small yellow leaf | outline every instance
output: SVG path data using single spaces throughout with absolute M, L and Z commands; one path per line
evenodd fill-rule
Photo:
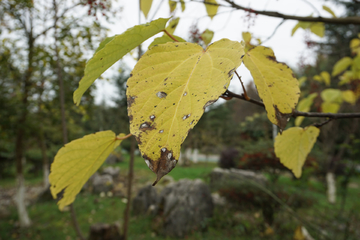
M 250 32 L 242 32 L 242 37 L 245 42 L 246 43 L 250 43 L 250 42 L 252 38 L 252 36 Z
M 169 42 L 176 42 L 166 34 L 163 34 L 163 36 L 153 39 L 155 40 L 148 46 L 148 50 L 149 49 L 155 45 L 163 44 Z M 178 36 L 174 35 L 172 36 L 179 42 L 186 42 L 185 40 Z
M 212 19 L 217 13 L 218 8 L 217 1 L 215 0 L 204 0 L 204 2 L 208 16 Z M 206 4 L 209 3 L 211 4 Z
M 340 104 L 331 102 L 323 102 L 321 105 L 322 112 L 327 113 L 337 113 L 340 107 Z
M 337 18 L 334 12 L 328 7 L 324 5 L 323 4 L 323 9 L 329 13 L 335 18 Z
M 295 33 L 300 27 L 300 22 L 298 22 L 293 28 L 291 34 L 292 37 Z
M 287 123 L 288 115 L 291 114 L 298 101 L 300 93 L 299 84 L 292 71 L 286 64 L 277 62 L 272 49 L 261 46 L 259 46 L 250 50 L 246 53 L 243 61 L 245 65 L 250 71 L 253 78 L 261 99 L 263 100 L 268 117 L 271 122 L 280 127 L 280 129 L 284 129 Z
M 323 80 L 321 76 L 317 75 L 316 75 L 312 78 L 315 80 L 319 82 L 322 82 Z
M 352 51 L 353 54 L 359 54 L 360 52 L 360 39 L 359 39 L 355 38 L 357 39 L 352 39 L 350 42 L 350 47 Z
M 182 12 L 184 12 L 186 7 L 184 0 L 180 0 Z
M 335 64 L 333 68 L 332 76 L 335 76 L 346 70 L 352 63 L 352 59 L 349 57 L 345 57 L 341 59 L 337 62 Z
M 137 139 L 141 153 L 149 167 L 157 176 L 157 181 L 174 168 L 180 155 L 180 148 L 188 133 L 198 122 L 204 111 L 205 107 L 216 101 L 222 93 L 226 91 L 235 70 L 240 66 L 244 52 L 241 43 L 223 39 L 212 44 L 205 50 L 199 45 L 192 43 L 168 43 L 154 46 L 145 53 L 135 66 L 127 83 L 128 114 L 130 121 L 130 131 Z
M 322 78 L 326 85 L 327 86 L 329 86 L 331 81 L 331 77 L 329 73 L 325 71 L 322 71 L 320 74 Z
M 203 41 L 206 45 L 210 45 L 209 44 L 211 41 L 214 35 L 214 32 L 208 29 L 206 29 L 201 35 L 201 37 Z
M 140 8 L 143 13 L 145 17 L 146 19 L 147 17 L 147 16 L 150 10 L 152 4 L 152 0 L 141 0 L 140 3 Z
M 60 210 L 74 201 L 76 196 L 80 191 L 82 187 L 91 176 L 96 172 L 106 159 L 111 152 L 121 143 L 121 140 L 117 140 L 115 134 L 111 131 L 104 131 L 84 136 L 83 138 L 72 141 L 60 149 L 56 155 L 54 161 L 51 166 L 51 172 L 49 176 L 49 181 L 51 185 L 50 189 L 53 197 L 56 198 L 57 194 L 65 189 L 63 197 L 58 203 Z M 117 137 L 124 137 L 123 133 Z
M 306 83 L 307 77 L 305 76 L 301 77 L 297 80 L 299 81 L 299 86 L 303 86 L 302 85 L 305 81 Z
M 302 112 L 306 112 L 310 111 L 310 108 L 313 103 L 313 100 L 319 95 L 316 93 L 312 93 L 307 97 L 301 100 L 297 106 L 297 110 Z M 295 126 L 300 126 L 304 118 L 303 116 L 300 116 L 295 119 Z
M 311 32 L 312 32 L 318 36 L 320 37 L 324 37 L 325 31 L 325 24 L 321 22 L 319 22 L 311 24 L 310 28 Z
M 354 75 L 353 71 L 346 71 L 339 77 L 340 81 L 338 84 L 340 86 L 351 82 L 354 77 Z
M 173 18 L 169 23 L 167 27 L 166 26 L 165 30 L 172 35 L 174 32 L 179 22 L 180 18 L 176 17 L 178 18 Z
M 305 162 L 307 156 L 310 152 L 319 134 L 320 130 L 313 126 L 304 129 L 299 127 L 293 127 L 286 130 L 275 138 L 275 143 L 274 145 L 276 156 L 280 158 L 281 163 L 292 171 L 298 179 L 301 175 L 303 166 Z
M 351 104 L 355 104 L 356 102 L 356 97 L 354 92 L 350 90 L 345 90 L 347 91 L 342 91 L 342 97 L 344 101 L 349 103 Z
M 170 13 L 174 12 L 174 10 L 175 10 L 177 5 L 177 1 L 175 1 L 169 0 L 168 3 L 169 3 Z
M 306 240 L 305 236 L 304 235 L 302 230 L 302 226 L 298 226 L 295 231 L 294 234 L 293 240 Z
M 342 103 L 342 95 L 340 90 L 339 89 L 335 89 L 330 88 L 323 90 L 321 93 L 321 97 L 325 102 L 338 103 Z

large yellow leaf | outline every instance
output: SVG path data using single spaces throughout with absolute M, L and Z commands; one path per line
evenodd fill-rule
M 88 61 L 85 67 L 84 77 L 80 80 L 78 89 L 74 92 L 73 99 L 75 104 L 79 105 L 82 97 L 84 93 L 98 77 L 116 62 L 133 49 L 144 41 L 163 30 L 168 19 L 159 18 L 159 19 L 143 25 L 139 25 L 129 29 L 125 32 L 121 34 L 104 40 L 105 43 L 101 43 L 98 49 L 95 53 L 93 57 Z
M 310 111 L 310 108 L 313 103 L 313 100 L 319 95 L 316 93 L 312 93 L 307 97 L 301 100 L 297 106 L 297 110 L 299 111 L 306 112 Z M 304 118 L 303 116 L 300 116 L 295 119 L 295 125 L 299 127 Z
M 65 189 L 62 199 L 58 203 L 60 211 L 67 205 L 71 204 L 75 199 L 76 196 L 80 191 L 82 187 L 86 182 L 98 169 L 103 163 L 108 156 L 121 142 L 121 140 L 117 140 L 115 134 L 111 131 L 104 131 L 84 136 L 83 138 L 72 141 L 60 149 L 55 157 L 54 161 L 51 166 L 51 172 L 49 176 L 49 180 L 51 185 L 50 189 L 53 197 L 56 198 L 58 193 Z M 124 137 L 123 133 L 117 137 Z
M 215 0 L 204 0 L 204 2 L 208 16 L 212 19 L 217 13 L 218 8 L 217 1 Z M 206 3 L 211 3 L 209 4 Z
M 342 103 L 342 95 L 341 91 L 342 90 L 329 88 L 324 90 L 321 93 L 321 98 L 326 102 L 338 103 Z
M 304 164 L 307 156 L 313 147 L 314 143 L 315 143 L 320 131 L 319 129 L 313 126 L 304 129 L 299 127 L 293 127 L 286 130 L 281 134 L 276 137 L 274 146 L 275 150 L 276 156 L 280 158 L 281 163 L 292 171 L 297 178 L 301 177 L 302 169 Z
M 250 50 L 246 53 L 243 61 L 245 65 L 250 71 L 258 91 L 260 97 L 264 102 L 268 117 L 271 122 L 283 129 L 285 128 L 289 114 L 291 114 L 298 101 L 300 93 L 299 84 L 292 71 L 286 64 L 277 62 L 272 49 L 261 46 L 259 46 Z
M 173 18 L 169 23 L 167 27 L 166 26 L 165 30 L 172 35 L 174 32 L 179 22 L 180 18 L 178 16 L 177 18 Z
M 332 76 L 335 76 L 346 70 L 352 63 L 352 59 L 349 57 L 345 57 L 341 59 L 337 62 L 336 63 L 333 68 Z
M 143 13 L 145 17 L 146 19 L 147 17 L 147 16 L 150 10 L 152 3 L 153 0 L 141 0 L 140 3 L 140 8 Z
M 320 22 L 316 22 L 316 23 L 311 24 L 310 28 L 311 32 L 312 32 L 318 36 L 320 37 L 324 37 L 325 30 L 325 26 L 324 23 Z
M 205 50 L 200 46 L 192 43 L 168 43 L 154 46 L 145 53 L 136 65 L 127 83 L 128 114 L 130 121 L 130 132 L 136 136 L 140 150 L 150 169 L 157 174 L 157 181 L 174 168 L 179 157 L 181 145 L 188 133 L 195 125 L 203 114 L 205 107 L 216 101 L 227 88 L 235 70 L 239 67 L 244 52 L 241 43 L 224 39 L 212 44 Z
M 163 36 L 155 38 L 153 42 L 148 46 L 148 50 L 149 49 L 155 45 L 163 44 L 169 42 L 176 42 L 166 34 L 163 34 Z M 179 42 L 186 42 L 185 40 L 178 36 L 174 35 L 172 36 Z

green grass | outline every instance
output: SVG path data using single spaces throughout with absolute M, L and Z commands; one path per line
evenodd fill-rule
M 305 225 L 315 239 L 320 239 L 319 233 L 310 226 L 314 225 L 327 231 L 333 239 L 344 239 L 343 230 L 338 230 L 335 226 L 342 226 L 351 220 L 353 226 L 360 223 L 359 211 L 360 207 L 360 189 L 348 189 L 348 194 L 344 212 L 341 208 L 341 199 L 338 193 L 338 203 L 331 205 L 326 198 L 326 188 L 323 182 L 312 180 L 307 181 L 295 180 L 285 176 L 281 176 L 276 183 L 276 188 L 285 190 L 289 195 L 297 193 L 314 200 L 313 204 L 308 207 L 296 209 L 296 215 L 304 221 Z M 184 238 L 190 240 L 221 240 L 240 239 L 244 240 L 257 239 L 275 240 L 286 239 L 292 239 L 296 227 L 303 224 L 282 207 L 277 210 L 273 226 L 275 234 L 271 236 L 262 236 L 264 228 L 261 210 L 253 208 L 239 210 L 228 207 L 215 208 L 214 216 L 208 223 L 208 228 L 206 232 L 195 231 Z M 65 240 L 76 239 L 75 233 L 73 229 L 69 212 L 60 212 L 54 200 L 46 202 L 39 202 L 28 207 L 29 214 L 33 224 L 31 228 L 21 230 L 18 226 L 18 219 L 16 209 L 12 207 L 10 216 L 0 219 L 0 240 L 17 239 L 23 240 L 27 239 L 42 240 Z M 87 236 L 91 224 L 99 222 L 107 223 L 122 222 L 125 205 L 119 197 L 102 197 L 85 193 L 79 193 L 74 204 L 81 230 Z M 156 235 L 152 229 L 153 219 L 147 216 L 130 217 L 129 240 L 150 240 L 154 239 L 165 240 L 170 239 Z M 208 175 L 217 164 L 211 163 L 199 163 L 186 167 L 178 166 L 169 174 L 176 181 L 183 178 L 195 179 L 200 178 L 206 181 Z M 141 157 L 135 157 L 135 176 L 134 181 L 139 184 L 155 181 L 155 174 L 150 171 Z M 117 164 L 121 169 L 120 175 L 125 176 L 128 171 L 129 156 L 125 156 L 125 161 Z M 1 188 L 15 186 L 14 179 L 0 180 Z M 28 185 L 38 184 L 42 181 L 41 176 L 26 180 Z M 348 240 L 357 239 L 354 233 L 355 229 L 351 229 Z M 351 180 L 360 186 L 360 178 Z

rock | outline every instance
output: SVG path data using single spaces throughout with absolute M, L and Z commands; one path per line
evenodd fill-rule
M 150 184 L 140 189 L 137 195 L 133 200 L 132 205 L 132 211 L 134 215 L 142 215 L 148 213 L 155 210 L 157 202 L 158 202 L 158 195 L 154 187 Z
M 123 158 L 121 154 L 119 153 L 111 153 L 107 158 L 105 161 L 106 164 L 111 164 L 109 165 L 121 162 L 123 162 Z
M 116 224 L 109 224 L 101 223 L 97 223 L 92 225 L 91 224 L 89 236 L 88 240 L 116 240 L 121 239 L 120 230 L 119 226 Z
M 113 180 L 114 178 L 116 179 L 118 178 L 120 173 L 120 168 L 118 167 L 114 167 L 110 166 L 105 168 L 104 168 L 102 172 L 104 173 L 102 174 L 107 174 L 112 176 Z
M 162 222 L 160 225 L 158 230 L 160 234 L 171 237 L 183 237 L 193 231 L 205 230 L 207 220 L 212 217 L 214 206 L 209 187 L 204 182 L 199 179 L 193 180 L 183 179 L 175 183 L 170 184 L 163 189 L 160 195 L 160 201 L 157 210 L 157 214 L 161 216 Z
M 252 171 L 236 169 L 228 169 L 214 168 L 210 175 L 210 188 L 213 190 L 217 190 L 225 186 L 234 186 L 245 183 L 251 183 L 251 181 L 255 181 L 257 183 L 262 185 L 266 185 L 267 181 L 266 177 L 264 175 L 256 173 Z
M 92 182 L 93 189 L 92 189 L 94 194 L 95 193 L 107 192 L 113 189 L 113 179 L 111 175 L 106 174 L 102 175 L 95 175 Z
M 226 198 L 222 196 L 219 195 L 219 193 L 212 193 L 211 195 L 214 205 L 221 206 L 226 206 L 227 204 Z

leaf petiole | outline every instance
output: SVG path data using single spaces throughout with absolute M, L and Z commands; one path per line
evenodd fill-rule
M 241 78 L 235 70 L 235 73 L 239 79 L 243 89 L 244 93 L 243 94 L 244 98 L 248 101 L 250 101 L 250 97 L 248 96 L 242 81 Z
M 169 33 L 165 28 L 164 30 L 162 31 L 166 34 L 172 39 L 176 42 L 179 42 L 176 38 Z
M 132 136 L 132 135 L 130 132 L 129 134 L 123 137 L 116 137 L 116 140 L 123 140 L 128 138 Z

